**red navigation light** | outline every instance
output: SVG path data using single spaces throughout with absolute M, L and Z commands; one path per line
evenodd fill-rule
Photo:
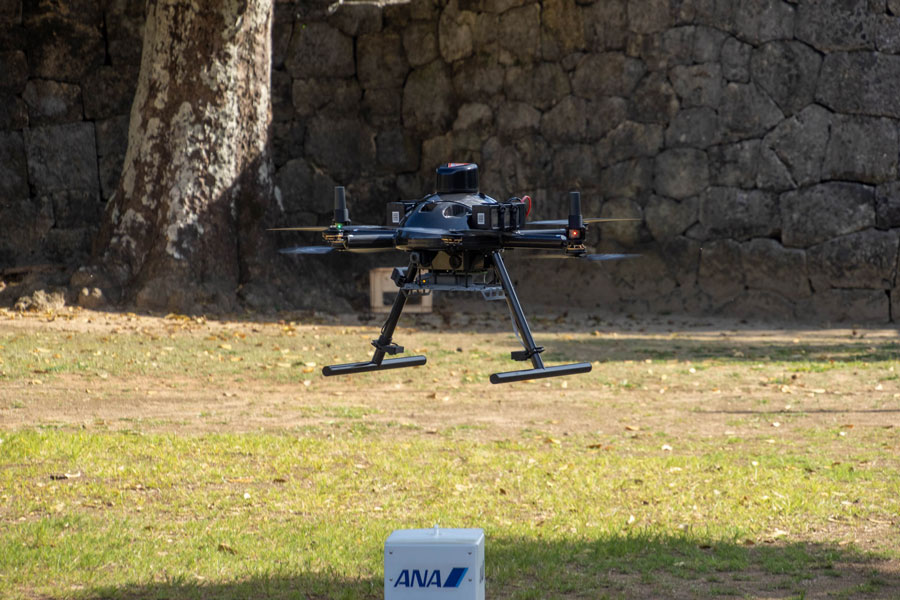
M 580 237 L 582 232 L 578 229 L 570 229 L 568 232 L 568 237 L 571 239 L 576 239 Z

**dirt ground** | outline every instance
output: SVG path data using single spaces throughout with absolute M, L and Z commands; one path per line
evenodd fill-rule
M 30 381 L 0 382 L 0 430 L 47 425 L 185 433 L 275 431 L 296 427 L 327 426 L 343 415 L 336 407 L 352 408 L 358 421 L 370 425 L 399 424 L 396 435 L 435 435 L 450 429 L 476 440 L 510 439 L 528 431 L 563 440 L 568 436 L 594 436 L 600 445 L 629 436 L 656 435 L 698 439 L 771 437 L 772 443 L 795 443 L 800 452 L 810 430 L 834 430 L 834 454 L 851 453 L 841 438 L 884 429 L 900 430 L 900 361 L 895 349 L 900 333 L 894 327 L 797 327 L 716 319 L 595 317 L 574 314 L 537 316 L 532 323 L 538 343 L 571 344 L 566 360 L 590 360 L 603 377 L 604 385 L 583 387 L 575 377 L 499 385 L 467 380 L 437 357 L 426 365 L 430 379 L 411 378 L 402 371 L 387 379 L 366 381 L 364 393 L 345 378 L 314 377 L 308 384 L 188 376 L 91 378 L 65 373 L 37 385 Z M 55 332 L 108 334 L 135 331 L 164 336 L 172 332 L 172 321 L 163 317 L 75 310 L 61 316 L 0 312 L 0 334 Z M 476 315 L 441 313 L 406 319 L 395 337 L 412 349 L 438 337 L 440 347 L 471 352 L 510 342 L 508 322 Z M 293 315 L 301 332 L 314 326 L 330 332 L 348 330 L 359 340 L 359 360 L 364 360 L 370 348 L 360 338 L 380 325 L 379 318 L 361 320 L 359 316 Z M 865 550 L 897 535 L 899 521 L 870 522 L 849 534 L 839 524 L 810 541 L 853 543 Z M 196 321 L 191 332 L 199 336 L 276 333 L 286 320 L 209 320 Z M 868 598 L 900 597 L 900 560 L 877 564 L 877 574 L 890 582 L 863 595 Z M 863 588 L 875 572 L 853 566 L 842 572 L 841 589 Z M 750 368 L 701 368 L 705 355 L 742 359 Z M 832 597 L 832 583 L 827 575 L 808 582 L 806 598 Z M 848 367 L 820 371 L 790 367 L 811 359 L 821 364 L 847 361 Z M 884 361 L 886 347 L 889 367 L 875 371 L 865 368 L 866 355 Z M 769 363 L 770 354 L 780 357 L 780 368 Z M 595 344 L 588 347 L 583 341 L 586 329 Z M 749 597 L 788 597 L 776 593 Z
M 586 390 L 576 386 L 578 376 L 493 386 L 486 381 L 462 382 L 458 373 L 436 358 L 426 365 L 431 382 L 404 376 L 411 371 L 397 371 L 384 382 L 367 381 L 364 395 L 348 384 L 352 379 L 316 377 L 308 384 L 245 380 L 239 383 L 187 376 L 87 378 L 65 373 L 39 385 L 26 381 L 4 383 L 0 398 L 21 400 L 15 409 L 0 401 L 0 428 L 46 425 L 92 425 L 101 422 L 111 428 L 127 428 L 137 421 L 144 429 L 185 432 L 270 430 L 327 423 L 335 417 L 327 409 L 337 404 L 362 408 L 365 421 L 414 425 L 425 432 L 453 426 L 469 426 L 478 437 L 497 439 L 537 425 L 552 435 L 620 433 L 625 427 L 695 436 L 742 435 L 767 428 L 782 438 L 793 430 L 836 427 L 900 427 L 900 378 L 844 369 L 821 373 L 784 370 L 773 374 L 761 351 L 802 346 L 820 354 L 809 359 L 845 360 L 842 350 L 879 348 L 900 342 L 900 332 L 894 328 L 795 328 L 717 319 L 611 318 L 589 328 L 605 347 L 579 356 L 579 342 L 571 334 L 585 328 L 583 315 L 537 317 L 533 325 L 540 344 L 541 332 L 556 331 L 555 347 L 571 346 L 567 353 L 579 360 L 591 360 L 611 384 Z M 110 334 L 134 330 L 164 336 L 173 329 L 171 321 L 161 317 L 78 311 L 61 318 L 33 314 L 0 316 L 0 333 L 53 331 Z M 467 315 L 421 315 L 394 336 L 411 348 L 438 335 L 442 347 L 469 351 L 509 344 L 508 325 Z M 278 330 L 284 321 L 203 321 L 193 329 L 197 336 Z M 745 356 L 754 368 L 740 374 L 710 371 L 687 373 L 704 356 Z M 298 326 L 342 329 L 362 326 L 356 314 L 339 317 L 312 317 L 319 324 Z M 674 346 L 681 349 L 674 359 L 652 362 L 649 358 Z M 365 360 L 370 347 L 360 340 L 358 360 Z M 509 370 L 523 367 L 510 361 Z

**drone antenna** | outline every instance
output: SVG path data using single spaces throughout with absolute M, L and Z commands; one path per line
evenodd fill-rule
M 580 192 L 578 191 L 569 191 L 570 205 L 570 212 L 568 222 L 568 227 L 571 229 L 580 229 L 584 227 L 581 205 Z
M 349 213 L 346 201 L 345 188 L 342 186 L 336 186 L 334 190 L 334 222 L 337 224 L 349 224 L 350 222 Z

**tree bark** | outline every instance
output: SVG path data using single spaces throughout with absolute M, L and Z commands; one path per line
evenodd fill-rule
M 273 196 L 273 171 L 268 149 L 268 135 L 271 118 L 270 83 L 273 0 L 148 0 L 139 82 L 130 117 L 129 142 L 122 175 L 95 242 L 92 263 L 73 277 L 73 285 L 99 286 L 108 297 L 134 304 L 138 309 L 176 311 L 234 310 L 242 286 L 262 276 L 269 251 L 261 223 Z

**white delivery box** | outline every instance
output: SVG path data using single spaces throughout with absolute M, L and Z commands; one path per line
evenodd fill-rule
M 451 600 L 485 600 L 484 533 L 482 529 L 441 529 L 436 527 L 431 529 L 395 530 L 385 542 L 384 568 L 385 600 L 434 599 Z

